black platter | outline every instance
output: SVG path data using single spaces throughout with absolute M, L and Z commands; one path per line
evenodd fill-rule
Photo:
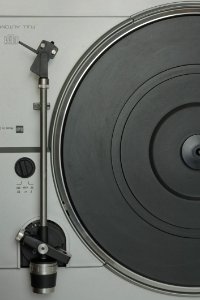
M 61 171 L 71 206 L 81 225 L 97 246 L 114 261 L 131 272 L 161 283 L 182 287 L 200 287 L 200 281 L 200 15 L 179 15 L 150 22 L 127 34 L 103 52 L 87 71 L 76 89 L 64 119 L 61 142 Z

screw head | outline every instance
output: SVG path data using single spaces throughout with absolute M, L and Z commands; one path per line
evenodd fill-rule
M 38 252 L 41 254 L 46 254 L 48 251 L 48 246 L 44 243 L 43 243 L 39 245 L 38 248 Z
M 56 50 L 54 48 L 51 53 L 54 55 L 56 54 Z
M 42 49 L 45 48 L 45 43 L 41 43 L 40 46 Z

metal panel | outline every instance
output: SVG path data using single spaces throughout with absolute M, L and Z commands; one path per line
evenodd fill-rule
M 155 6 L 159 5 L 166 4 L 166 0 L 147 0 L 143 1 L 139 0 L 99 0 L 86 0 L 82 1 L 78 0 L 70 1 L 72 0 L 60 0 L 56 1 L 50 0 L 44 0 L 39 3 L 39 5 L 33 0 L 29 0 L 28 5 L 26 0 L 9 1 L 5 0 L 1 0 L 0 5 L 1 11 L 1 15 L 24 16 L 104 16 L 120 16 L 127 17 L 142 10 Z M 167 3 L 172 3 L 172 0 L 168 0 Z

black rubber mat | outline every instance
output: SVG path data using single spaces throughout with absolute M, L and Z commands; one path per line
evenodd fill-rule
M 64 125 L 62 151 L 62 165 L 65 182 L 73 206 L 81 223 L 99 246 L 115 260 L 132 271 L 149 278 L 169 284 L 188 286 L 200 286 L 200 181 L 199 160 L 200 160 L 198 138 L 200 134 L 200 16 L 182 16 L 159 21 L 145 26 L 124 37 L 103 54 L 90 69 L 79 86 L 74 97 Z M 194 137 L 197 142 L 193 147 L 190 141 Z M 197 161 L 197 168 L 192 167 Z M 185 157 L 185 150 L 189 156 Z

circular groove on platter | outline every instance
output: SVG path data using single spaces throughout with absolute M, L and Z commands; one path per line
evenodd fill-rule
M 59 109 L 54 132 L 53 149 L 53 163 L 57 182 L 60 177 L 63 184 L 58 183 L 58 188 L 62 199 L 68 207 L 71 220 L 89 245 L 109 266 L 125 276 L 152 287 L 171 292 L 195 294 L 200 292 L 200 200 L 199 169 L 187 165 L 194 163 L 185 156 L 185 144 L 191 137 L 200 135 L 200 62 L 199 58 L 200 48 L 200 16 L 189 14 L 178 15 L 174 9 L 174 14 L 161 19 L 152 17 L 152 21 L 137 28 L 132 30 L 128 29 L 126 35 L 111 44 L 99 57 L 96 47 L 96 59 L 89 68 L 86 61 L 84 74 L 84 63 L 81 73 L 77 72 L 73 90 L 61 93 L 62 102 Z M 195 159 L 198 159 L 198 144 L 195 145 Z M 70 107 L 67 102 L 71 96 Z M 56 160 L 59 156 L 59 167 Z

